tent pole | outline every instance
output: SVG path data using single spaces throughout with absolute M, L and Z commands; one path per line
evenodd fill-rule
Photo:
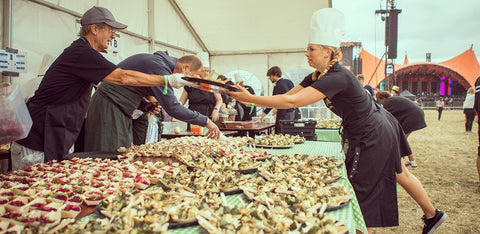
M 181 9 L 178 5 L 175 0 L 168 0 L 171 5 L 174 9 L 177 14 L 181 19 L 192 35 L 194 37 L 196 41 L 202 49 L 204 51 L 210 54 L 210 52 L 200 37 L 197 33 L 194 28 L 186 17 Z
M 3 0 L 3 4 L 2 9 L 3 9 L 2 16 L 3 14 L 2 23 L 2 49 L 4 49 L 8 47 L 11 47 L 12 41 L 12 0 Z M 3 76 L 2 74 L 2 82 L 10 82 L 11 84 L 11 77 L 9 76 Z
M 148 26 L 149 46 L 149 51 L 150 53 L 154 53 L 155 51 L 155 0 L 148 0 Z

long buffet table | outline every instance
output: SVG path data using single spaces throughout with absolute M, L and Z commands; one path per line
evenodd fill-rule
M 341 137 L 338 128 L 316 128 L 315 131 L 315 133 L 317 137 L 317 141 L 334 142 L 341 142 Z
M 353 196 L 353 199 L 344 207 L 340 209 L 328 212 L 325 213 L 328 215 L 332 215 L 339 221 L 344 223 L 348 227 L 349 233 L 356 233 L 357 229 L 367 234 L 367 231 L 359 205 L 354 192 L 353 188 L 347 178 L 345 166 L 341 166 L 340 170 L 342 177 L 338 182 L 345 186 Z M 279 155 L 308 154 L 314 156 L 320 156 L 333 157 L 340 160 L 344 160 L 344 155 L 339 142 L 306 141 L 305 143 L 294 145 L 293 147 L 284 149 L 270 149 L 266 148 L 262 149 L 273 155 Z M 199 225 L 187 227 L 174 229 L 170 229 L 169 232 L 178 234 L 189 233 L 206 233 Z M 241 202 L 248 203 L 245 196 L 242 194 L 237 194 L 233 195 L 230 195 L 226 197 L 227 202 L 232 205 L 240 204 Z M 92 214 L 83 218 L 93 219 L 97 218 L 96 214 Z M 247 149 L 251 147 L 243 146 Z
M 356 233 L 356 230 L 360 230 L 364 233 L 368 233 L 362 216 L 353 188 L 347 179 L 346 170 L 343 165 L 340 169 L 342 177 L 339 182 L 348 188 L 353 197 L 352 201 L 346 206 L 340 209 L 326 213 L 326 214 L 335 216 L 337 220 L 344 222 L 348 228 L 350 233 Z M 299 154 L 307 154 L 315 156 L 319 155 L 326 156 L 331 156 L 337 159 L 344 160 L 344 155 L 342 151 L 340 143 L 336 142 L 329 142 L 307 141 L 305 142 L 286 149 L 263 149 L 266 151 L 275 155 L 280 155 L 284 154 L 288 155 Z M 199 226 L 192 226 L 190 227 L 168 230 L 172 233 L 176 233 L 180 234 L 185 233 L 202 233 L 203 229 Z M 240 203 L 239 199 L 245 199 L 244 194 L 233 195 L 227 196 L 227 203 L 234 205 Z

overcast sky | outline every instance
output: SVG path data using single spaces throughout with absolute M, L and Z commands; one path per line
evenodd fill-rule
M 471 44 L 478 60 L 480 61 L 480 0 L 457 0 L 453 1 L 433 0 L 395 0 L 396 8 L 402 10 L 398 18 L 398 33 L 397 56 L 395 63 L 403 64 L 406 51 L 409 62 L 424 62 L 426 53 L 431 52 L 432 62 L 442 62 L 452 58 L 470 48 Z M 380 15 L 375 15 L 375 10 L 384 9 L 386 4 L 385 0 L 332 0 L 332 5 L 344 13 L 346 18 L 346 34 L 343 41 L 355 41 L 362 42 L 363 48 L 371 54 L 381 57 L 385 51 L 385 22 L 381 20 Z

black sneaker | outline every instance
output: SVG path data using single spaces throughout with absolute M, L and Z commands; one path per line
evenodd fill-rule
M 425 224 L 423 230 L 422 234 L 430 234 L 434 232 L 445 220 L 447 218 L 447 214 L 438 209 L 436 209 L 436 213 L 434 217 L 427 219 L 424 215 L 422 218 Z

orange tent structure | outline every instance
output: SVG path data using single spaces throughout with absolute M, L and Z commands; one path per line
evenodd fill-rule
M 405 55 L 404 64 L 394 64 L 395 72 L 395 76 L 389 75 L 386 79 L 391 79 L 390 86 L 394 85 L 398 85 L 402 90 L 406 89 L 415 94 L 422 94 L 426 95 L 439 94 L 440 85 L 445 85 L 450 88 L 448 95 L 463 95 L 468 88 L 474 85 L 475 81 L 480 75 L 480 65 L 471 46 L 471 48 L 451 59 L 440 63 L 423 62 L 415 63 L 410 63 Z M 374 87 L 378 87 L 380 83 L 385 80 L 385 60 L 382 61 L 373 55 L 362 49 L 360 55 L 362 62 L 362 72 L 365 77 L 365 82 Z M 385 87 L 388 89 L 391 87 Z

